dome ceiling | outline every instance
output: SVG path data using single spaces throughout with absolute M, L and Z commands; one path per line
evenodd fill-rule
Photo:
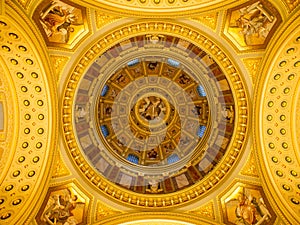
M 70 142 L 70 130 L 74 130 L 76 139 L 72 140 L 73 144 L 69 151 L 75 159 L 79 159 L 80 170 L 88 170 L 81 172 L 94 174 L 92 183 L 97 186 L 104 182 L 113 188 L 111 192 L 103 191 L 109 195 L 116 192 L 121 193 L 113 197 L 121 200 L 125 194 L 129 196 L 128 203 L 139 206 L 154 207 L 171 206 L 181 203 L 174 200 L 176 191 L 180 191 L 190 199 L 194 198 L 209 190 L 219 182 L 225 174 L 220 171 L 220 167 L 234 163 L 243 147 L 244 135 L 247 131 L 247 99 L 242 83 L 234 88 L 234 92 L 231 91 L 232 84 L 218 64 L 219 59 L 215 60 L 204 50 L 188 41 L 180 38 L 162 34 L 157 35 L 153 34 L 134 37 L 122 42 L 118 42 L 100 55 L 95 55 L 94 62 L 86 69 L 79 81 L 73 84 L 75 95 L 70 95 L 70 88 L 66 89 L 65 96 L 69 99 L 68 106 L 73 101 L 74 115 L 66 113 L 64 117 L 67 122 L 70 116 L 75 117 L 74 128 L 68 128 L 66 134 L 66 141 Z M 243 129 L 242 135 L 231 139 L 239 126 Z M 171 201 L 155 195 L 172 193 Z M 238 101 L 242 97 L 240 113 L 235 113 L 239 105 L 234 101 Z M 235 122 L 242 114 L 244 119 Z M 204 191 L 198 192 L 199 186 L 202 186 Z M 65 123 L 65 128 L 70 127 L 69 123 Z M 239 92 L 239 96 L 234 97 L 235 92 Z M 75 145 L 78 153 L 74 154 Z M 223 162 L 230 157 L 230 162 Z M 228 149 L 236 149 L 234 153 Z M 233 74 L 238 79 L 238 73 Z M 206 179 L 212 179 L 209 184 Z M 139 194 L 149 194 L 143 196 Z
M 117 1 L 57 0 L 53 1 L 9 0 L 0 4 L 0 170 L 0 223 L 41 225 L 94 224 L 157 224 L 161 223 L 184 224 L 273 224 L 278 225 L 297 224 L 299 220 L 299 122 L 297 111 L 299 107 L 299 1 L 275 0 L 228 1 L 186 0 L 123 0 Z
M 234 130 L 234 114 L 235 102 L 228 81 L 218 64 L 201 49 L 187 41 L 172 36 L 160 35 L 158 40 L 154 39 L 155 35 L 138 36 L 117 44 L 97 58 L 84 75 L 79 83 L 74 107 L 75 115 L 75 128 L 81 150 L 100 174 L 110 181 L 130 190 L 143 194 L 150 193 L 158 194 L 169 193 L 182 189 L 197 183 L 204 178 L 219 162 L 226 153 Z M 193 60 L 196 65 L 190 64 Z

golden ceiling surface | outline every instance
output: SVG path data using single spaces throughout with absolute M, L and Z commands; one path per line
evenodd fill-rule
M 121 0 L 117 1 L 57 0 L 7 0 L 0 2 L 0 224 L 60 225 L 93 224 L 251 224 L 277 225 L 299 224 L 300 200 L 299 107 L 300 0 L 255 0 L 247 1 L 225 0 Z
M 99 0 L 97 1 L 83 1 L 91 5 L 99 7 L 105 10 L 111 10 L 111 12 L 119 14 L 123 14 L 127 16 L 159 17 L 174 16 L 176 17 L 181 16 L 185 16 L 193 14 L 197 12 L 202 12 L 205 10 L 211 10 L 229 5 L 230 4 L 232 5 L 237 4 L 237 1 L 227 0 L 223 1 L 219 0 L 120 0 L 116 1 L 110 0 Z M 155 12 L 155 15 L 152 13 Z
M 209 173 L 226 154 L 227 147 L 234 132 L 234 99 L 228 82 L 219 65 L 201 49 L 184 40 L 166 35 L 160 35 L 159 40 L 153 42 L 153 36 L 137 36 L 115 46 L 97 58 L 84 75 L 80 82 L 75 101 L 75 128 L 81 150 L 97 170 L 110 181 L 136 192 L 146 194 L 172 193 L 197 183 Z M 197 63 L 197 67 L 184 61 L 187 57 Z M 159 202 L 160 206 L 173 204 L 169 202 Z M 186 54 L 184 59 L 178 53 Z M 139 199 L 133 203 L 139 205 Z M 150 206 L 157 203 L 149 202 Z M 147 201 L 140 204 L 148 204 Z M 171 52 L 162 53 L 167 50 Z

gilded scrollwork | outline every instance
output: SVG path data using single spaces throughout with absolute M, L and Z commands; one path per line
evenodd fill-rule
M 200 215 L 198 216 L 209 218 L 215 220 L 216 218 L 215 213 L 215 209 L 214 204 L 211 200 L 210 202 L 201 206 L 200 207 L 190 211 L 188 213 L 193 214 Z
M 106 13 L 99 11 L 95 11 L 96 23 L 97 28 L 100 29 L 104 26 L 114 22 L 121 19 L 123 18 L 121 17 L 110 15 L 107 13 Z
M 204 16 L 199 16 L 191 18 L 191 20 L 193 20 L 201 23 L 202 24 L 203 24 L 209 27 L 214 30 L 216 29 L 217 25 L 217 20 L 219 13 L 210 13 L 212 14 L 202 15 Z
M 257 73 L 259 69 L 261 62 L 262 58 L 247 58 L 243 60 L 247 69 L 252 82 L 252 85 L 255 85 L 257 78 Z
M 60 77 L 61 79 L 62 72 L 65 66 L 69 59 L 69 57 L 62 56 L 56 55 L 51 55 L 50 57 L 53 64 L 54 69 L 55 71 L 54 70 L 56 77 L 56 79 L 59 83 Z

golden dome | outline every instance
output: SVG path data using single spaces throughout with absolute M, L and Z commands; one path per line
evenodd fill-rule
M 121 0 L 117 1 L 55 0 L 51 1 L 11 0 L 0 3 L 0 168 L 0 224 L 55 224 L 59 225 L 78 224 L 296 224 L 300 221 L 299 144 L 299 74 L 300 58 L 299 1 L 275 0 L 240 1 L 174 0 Z

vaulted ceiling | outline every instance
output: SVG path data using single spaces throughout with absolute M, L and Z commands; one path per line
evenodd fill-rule
M 0 3 L 0 215 L 0 224 L 56 224 L 60 225 L 79 224 L 297 224 L 300 219 L 300 180 L 299 127 L 300 43 L 300 0 L 253 0 L 249 1 L 225 0 L 121 0 L 75 1 L 7 0 Z

